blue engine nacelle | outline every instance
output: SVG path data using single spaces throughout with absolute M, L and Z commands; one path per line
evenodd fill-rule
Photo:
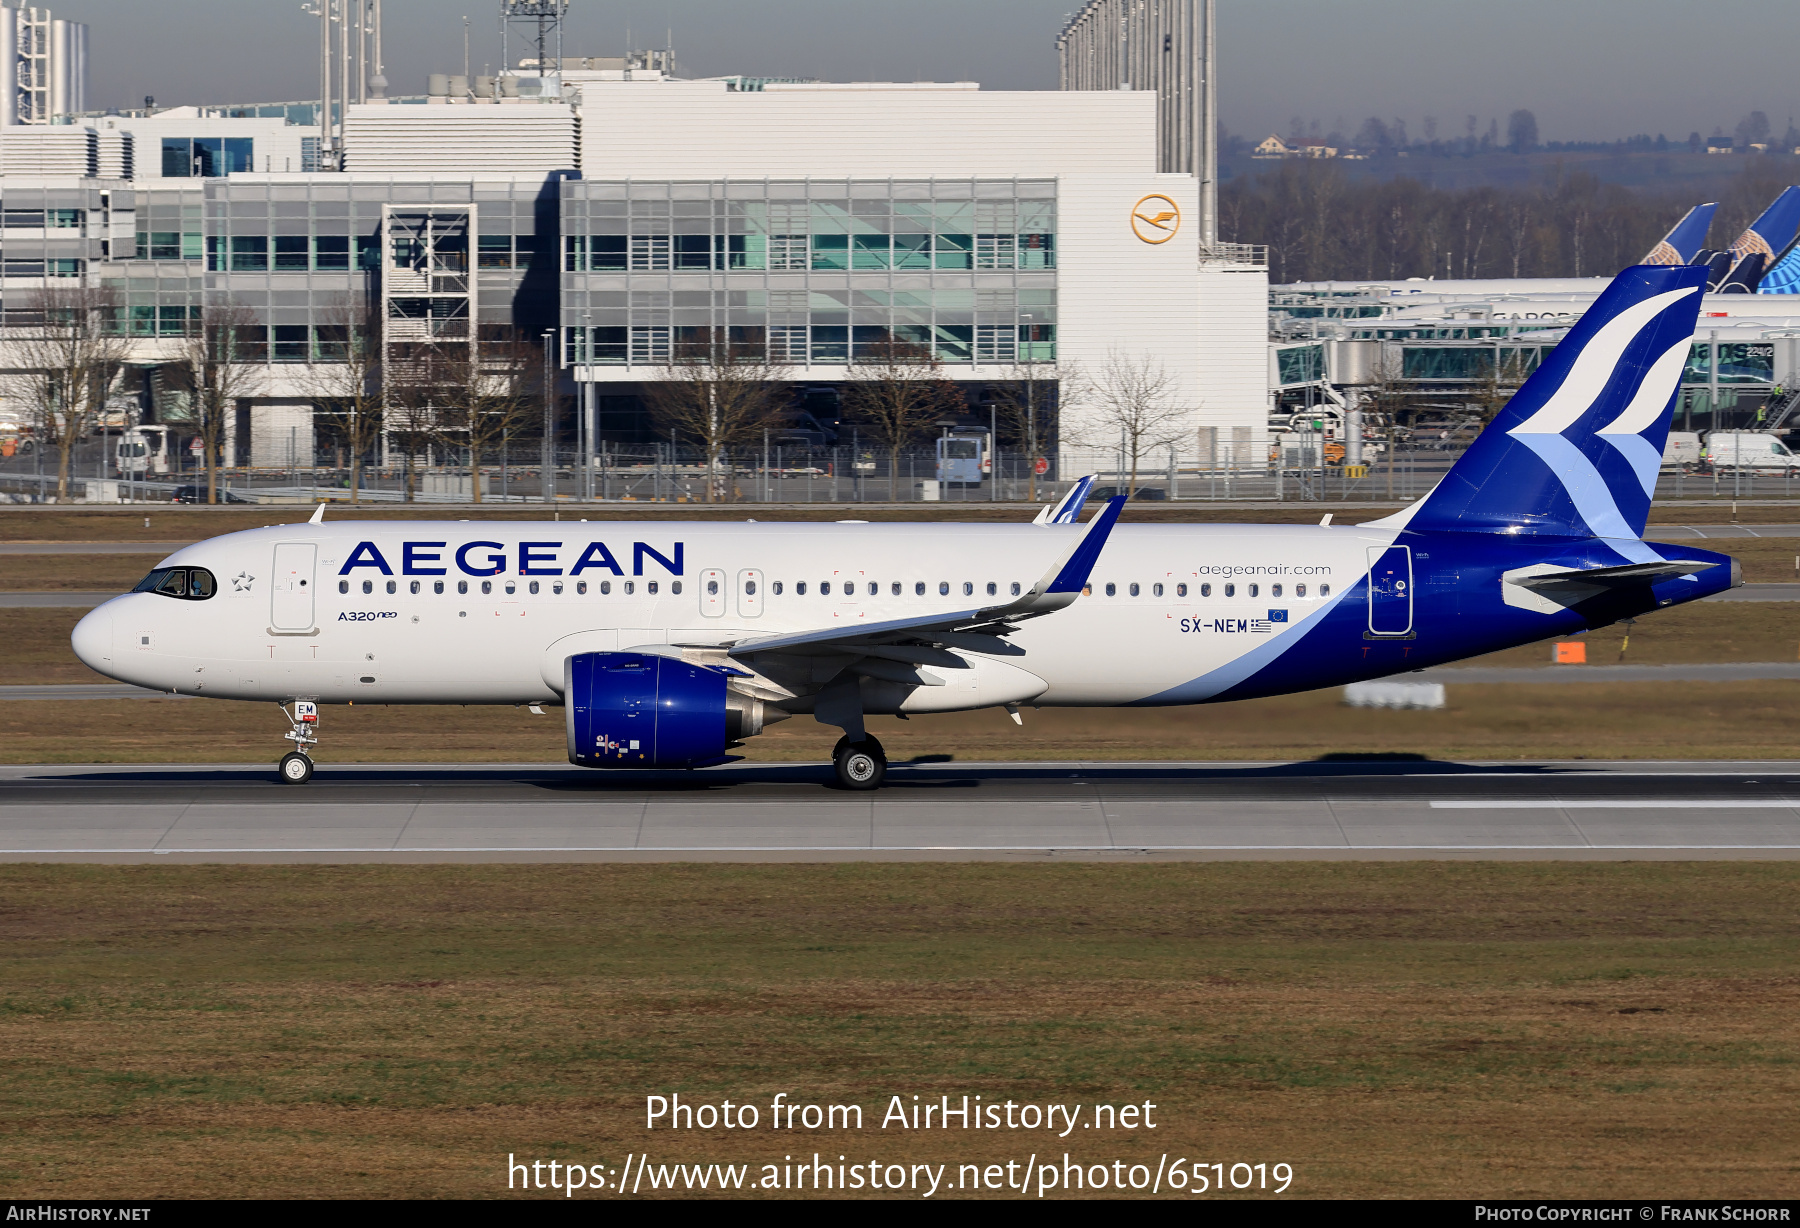
M 661 656 L 627 652 L 598 652 L 571 656 L 565 663 L 565 714 L 569 760 L 577 765 L 604 768 L 662 768 L 699 766 L 724 760 L 728 732 L 727 676 L 720 671 Z

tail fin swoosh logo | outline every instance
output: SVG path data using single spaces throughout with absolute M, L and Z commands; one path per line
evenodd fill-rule
M 1692 341 L 1707 271 L 1701 266 L 1638 266 L 1622 271 L 1432 492 L 1395 522 L 1415 529 L 1604 538 L 1635 562 L 1650 503 L 1683 367 Z
M 1600 537 L 1620 540 L 1640 537 L 1620 508 L 1616 496 L 1594 462 L 1568 435 L 1608 392 L 1624 354 L 1674 303 L 1699 294 L 1698 287 L 1656 294 L 1624 310 L 1605 323 L 1582 350 L 1563 382 L 1536 412 L 1507 433 L 1533 450 L 1544 461 L 1591 532 Z M 1647 495 L 1653 490 L 1662 452 L 1639 433 L 1654 423 L 1673 397 L 1690 341 L 1685 337 L 1665 350 L 1649 366 L 1628 404 L 1605 426 L 1594 432 L 1623 456 Z M 1633 561 L 1641 561 L 1638 549 L 1614 547 Z M 1644 471 L 1645 452 L 1649 453 L 1648 482 Z

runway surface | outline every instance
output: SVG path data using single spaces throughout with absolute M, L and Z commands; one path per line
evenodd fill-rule
M 1800 857 L 1800 763 L 1458 763 L 1416 762 L 895 764 L 887 788 L 869 795 L 835 790 L 826 765 L 734 765 L 697 772 L 598 772 L 534 765 L 324 767 L 309 787 L 280 786 L 271 769 L 234 766 L 0 767 L 0 860 L 332 862 L 919 859 L 1086 857 L 1407 859 L 1434 857 L 1594 859 Z

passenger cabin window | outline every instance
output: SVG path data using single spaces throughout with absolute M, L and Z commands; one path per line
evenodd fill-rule
M 1129 596 L 1136 597 L 1140 595 L 1140 585 L 1134 582 L 1129 585 Z
M 410 590 L 411 594 L 416 595 L 421 592 L 421 582 L 417 580 L 410 581 Z
M 138 592 L 149 592 L 184 600 L 206 600 L 214 595 L 217 588 L 212 572 L 202 568 L 172 568 L 153 570 L 131 591 Z
M 939 594 L 946 597 L 949 593 L 949 583 L 941 581 L 938 587 Z
M 1161 583 L 1153 584 L 1152 595 L 1156 597 L 1162 597 L 1164 594 L 1164 587 Z
M 579 595 L 585 595 L 588 590 L 588 583 L 584 580 L 576 582 L 576 593 Z
M 902 595 L 902 584 L 899 582 L 892 582 L 890 591 L 892 595 L 897 597 Z
M 1185 583 L 1181 583 L 1176 586 L 1176 593 L 1177 597 L 1186 597 L 1188 594 L 1188 587 Z
M 365 579 L 361 583 L 361 590 L 364 595 L 373 593 L 373 581 Z
M 1226 583 L 1223 588 L 1223 596 L 1227 598 L 1231 598 L 1235 596 L 1235 585 L 1231 583 Z
M 1305 598 L 1307 593 L 1307 586 L 1303 583 L 1299 583 L 1295 585 L 1295 596 L 1298 598 Z
M 1321 584 L 1319 587 L 1319 597 L 1325 598 L 1330 596 L 1331 589 L 1329 584 Z
M 459 580 L 457 584 L 457 593 L 465 596 L 468 592 L 468 582 L 465 580 Z
M 1014 596 L 1019 596 L 1021 592 L 1021 586 L 1019 582 L 1012 582 L 1010 586 L 1010 594 Z
M 433 593 L 441 596 L 445 590 L 445 583 L 441 579 L 433 582 Z
M 1106 596 L 1113 597 L 1117 595 L 1117 588 L 1115 583 L 1110 582 L 1105 585 L 1104 591 Z
M 779 581 L 775 581 L 773 584 L 773 595 L 782 595 L 783 591 L 783 582 Z
M 1280 583 L 1271 585 L 1271 597 L 1278 598 L 1282 597 L 1283 587 Z
M 923 582 L 915 582 L 914 589 L 915 595 L 923 596 L 926 591 L 926 584 Z
M 340 580 L 338 586 L 340 594 L 347 594 L 349 591 L 349 580 Z
M 1200 596 L 1204 598 L 1209 598 L 1212 594 L 1212 586 L 1208 583 L 1203 583 L 1200 587 Z
M 1248 596 L 1255 599 L 1259 594 L 1259 586 L 1255 583 L 1251 583 L 1248 587 Z

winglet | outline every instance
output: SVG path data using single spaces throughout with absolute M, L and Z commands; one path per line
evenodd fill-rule
M 1043 591 L 1047 595 L 1080 592 L 1087 583 L 1092 570 L 1126 502 L 1124 495 L 1111 498 L 1091 522 L 1086 533 L 1076 548 L 1065 561 L 1059 573 Z
M 1090 474 L 1079 479 L 1061 501 L 1042 510 L 1033 523 L 1041 525 L 1075 523 L 1089 495 L 1096 476 Z
M 318 525 L 323 523 L 323 515 L 326 505 L 323 501 L 317 504 L 314 514 L 309 519 L 307 524 Z

